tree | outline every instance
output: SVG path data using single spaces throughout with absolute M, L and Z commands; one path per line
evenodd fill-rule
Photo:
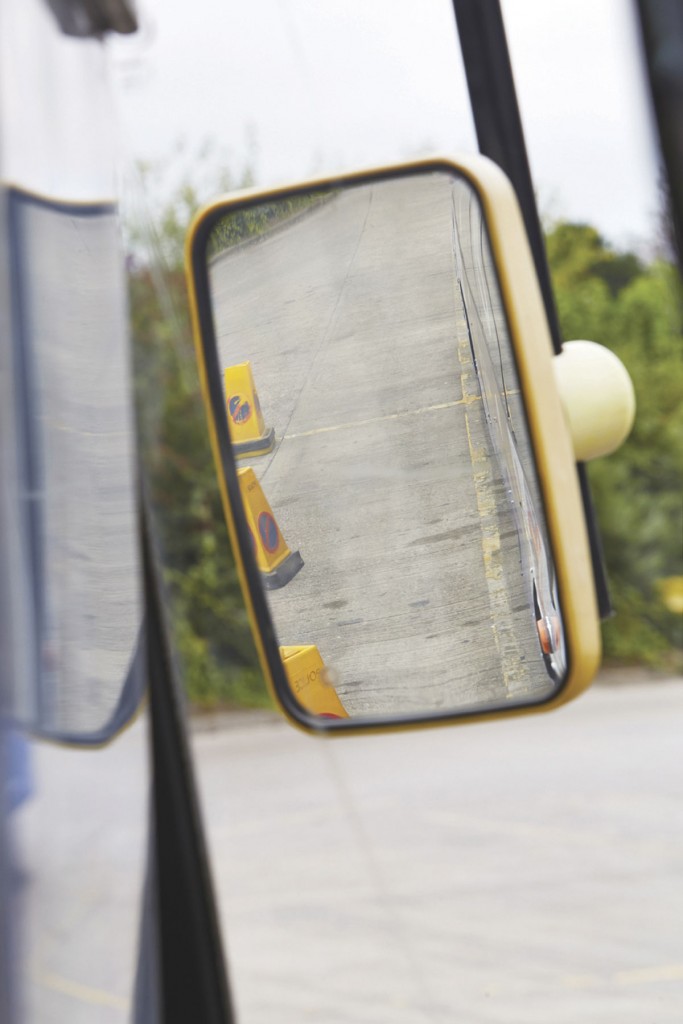
M 677 271 L 663 260 L 646 267 L 631 253 L 615 253 L 592 227 L 585 225 L 557 224 L 548 235 L 547 246 L 564 338 L 590 338 L 608 346 L 623 360 L 634 382 L 638 408 L 634 430 L 621 450 L 589 467 L 617 616 L 604 625 L 605 654 L 608 658 L 660 666 L 680 664 L 683 641 L 681 620 L 664 602 L 661 580 L 683 575 L 681 543 L 683 535 L 680 454 L 683 449 L 683 420 L 681 400 L 683 393 L 683 299 Z

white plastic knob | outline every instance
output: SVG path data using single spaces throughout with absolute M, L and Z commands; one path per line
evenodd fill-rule
M 634 388 L 628 372 L 619 358 L 610 350 L 594 342 L 578 340 L 565 343 L 561 353 L 553 359 L 555 376 L 562 406 L 570 431 L 577 461 L 586 461 L 612 453 L 624 442 L 633 425 L 636 405 Z

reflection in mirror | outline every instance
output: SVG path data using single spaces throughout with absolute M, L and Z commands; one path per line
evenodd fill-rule
M 547 699 L 558 690 L 566 671 L 565 645 L 550 548 L 509 333 L 480 201 L 467 179 L 440 170 L 365 181 L 338 189 L 318 189 L 235 208 L 216 221 L 208 248 L 208 274 L 219 363 L 224 376 L 225 406 L 215 413 L 228 419 L 253 551 L 267 595 L 289 685 L 300 704 L 313 714 L 342 718 L 459 713 Z
M 136 488 L 135 435 L 130 382 L 125 280 L 119 252 L 120 217 L 112 203 L 83 204 L 44 199 L 14 187 L 7 192 L 9 256 L 12 279 L 11 331 L 0 357 L 0 476 L 3 486 L 3 534 L 12 540 L 0 546 L 0 603 L 8 634 L 0 637 L 0 649 L 8 681 L 1 712 L 14 726 L 44 738 L 81 745 L 106 743 L 128 723 L 140 705 L 145 685 Z

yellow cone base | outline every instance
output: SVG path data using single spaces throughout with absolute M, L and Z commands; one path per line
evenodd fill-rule
M 236 458 L 245 458 L 251 456 L 266 454 L 272 450 L 274 446 L 275 436 L 275 431 L 273 427 L 270 430 L 259 437 L 251 440 L 237 441 L 233 441 L 232 446 Z
M 273 590 L 281 588 L 291 581 L 304 565 L 303 559 L 298 551 L 293 551 L 276 568 L 268 572 L 261 571 L 261 576 L 265 590 Z
M 297 701 L 308 711 L 320 717 L 331 718 L 345 718 L 349 717 L 334 688 L 325 678 L 326 670 L 320 653 L 315 645 L 280 647 L 280 652 L 290 688 Z

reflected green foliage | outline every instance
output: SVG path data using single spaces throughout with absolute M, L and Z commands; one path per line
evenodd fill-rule
M 683 518 L 681 454 L 683 447 L 683 298 L 677 269 L 660 260 L 646 267 L 634 254 L 611 251 L 594 229 L 585 225 L 559 224 L 549 234 L 546 241 L 564 338 L 586 338 L 600 342 L 617 353 L 631 373 L 638 401 L 635 429 L 621 450 L 590 465 L 589 473 L 598 513 L 616 616 L 604 625 L 605 655 L 608 659 L 676 668 L 683 656 L 683 627 L 680 617 L 665 607 L 659 580 L 683 574 L 682 542 Z
M 213 230 L 209 239 L 208 250 L 209 260 L 223 251 L 245 241 L 260 237 L 272 231 L 279 225 L 318 205 L 335 192 L 328 190 L 324 193 L 306 194 L 278 198 L 248 209 L 235 209 L 227 216 L 221 219 Z
M 188 697 L 193 706 L 203 708 L 270 705 L 256 655 L 222 512 L 192 342 L 182 260 L 183 244 L 187 225 L 200 201 L 194 189 L 184 185 L 155 224 L 162 237 L 155 246 L 140 222 L 129 231 L 135 243 L 135 257 L 129 260 L 129 287 L 137 410 L 141 440 L 142 459 L 153 505 L 155 531 L 164 565 L 175 647 Z

